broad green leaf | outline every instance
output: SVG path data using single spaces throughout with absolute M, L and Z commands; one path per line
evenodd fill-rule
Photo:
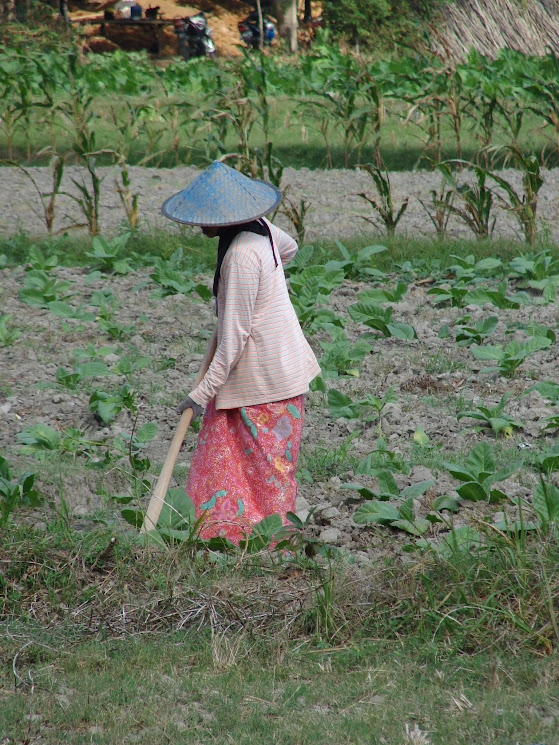
M 356 524 L 378 523 L 388 525 L 394 521 L 400 519 L 400 514 L 398 508 L 389 503 L 375 500 L 370 500 L 359 506 L 354 515 L 354 520 Z
M 142 444 L 146 443 L 150 441 L 154 438 L 157 433 L 158 425 L 154 422 L 147 422 L 141 426 L 139 430 L 136 432 L 135 437 L 138 442 Z
M 415 483 L 403 489 L 399 495 L 403 498 L 410 498 L 414 499 L 422 495 L 430 488 L 436 483 L 432 480 L 426 480 L 424 481 Z
M 533 496 L 533 505 L 534 509 L 540 518 L 544 523 L 559 521 L 559 487 L 548 481 L 540 481 L 535 490 Z
M 193 525 L 195 521 L 195 508 L 192 501 L 185 491 L 183 487 L 174 487 L 168 490 L 160 515 L 157 525 L 158 529 L 162 527 L 177 529 L 181 526 Z
M 495 468 L 495 462 L 493 452 L 491 446 L 485 442 L 481 442 L 473 448 L 467 460 L 467 465 L 470 471 L 476 475 L 477 479 L 481 482 L 490 474 L 494 472 Z
M 398 528 L 416 536 L 421 536 L 428 530 L 431 524 L 427 519 L 419 519 L 412 521 L 404 519 L 393 521 L 392 525 L 390 526 Z
M 341 417 L 350 419 L 355 416 L 354 405 L 350 397 L 335 389 L 331 388 L 328 391 L 328 404 L 331 415 L 335 419 Z
M 450 496 L 446 495 L 441 495 L 434 500 L 432 504 L 433 509 L 440 511 L 444 510 L 448 510 L 454 513 L 459 511 L 460 505 L 460 500 L 455 497 Z
M 388 494 L 393 496 L 398 497 L 399 491 L 397 484 L 391 472 L 386 470 L 382 470 L 378 475 L 378 484 L 379 492 L 383 494 Z
M 135 508 L 130 508 L 126 507 L 121 510 L 122 517 L 132 526 L 139 530 L 142 526 L 144 518 L 144 513 L 141 509 Z
M 489 493 L 489 502 L 493 504 L 496 503 L 500 503 L 504 502 L 508 500 L 508 496 L 501 490 L 496 488 L 492 488 Z
M 453 476 L 459 480 L 466 482 L 476 480 L 476 475 L 466 470 L 462 467 L 452 463 L 444 462 L 443 467 Z
M 456 490 L 462 499 L 467 499 L 471 501 L 485 501 L 488 499 L 488 495 L 483 486 L 476 481 L 472 481 L 460 485 Z
M 475 357 L 479 359 L 497 360 L 499 361 L 503 360 L 505 356 L 505 352 L 500 348 L 492 345 L 480 346 L 474 344 L 471 346 L 471 350 Z

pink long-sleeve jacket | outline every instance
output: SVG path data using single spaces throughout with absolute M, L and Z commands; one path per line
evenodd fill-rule
M 188 394 L 197 403 L 204 406 L 215 396 L 217 409 L 235 408 L 287 399 L 307 391 L 311 380 L 319 374 L 320 368 L 313 352 L 303 334 L 297 316 L 289 298 L 283 266 L 289 262 L 297 252 L 297 243 L 283 231 L 266 220 L 270 228 L 276 254 L 281 261 L 276 267 L 268 237 L 248 232 L 239 233 L 233 240 L 225 256 L 221 269 L 217 302 L 219 309 L 216 353 L 201 383 Z

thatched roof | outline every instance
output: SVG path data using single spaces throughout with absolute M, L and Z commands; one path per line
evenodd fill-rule
M 446 31 L 442 32 L 444 43 L 454 57 L 464 57 L 473 48 L 486 55 L 493 56 L 502 48 L 508 48 L 534 55 L 543 55 L 551 49 L 559 54 L 559 0 L 457 0 L 444 6 L 443 12 L 446 20 Z

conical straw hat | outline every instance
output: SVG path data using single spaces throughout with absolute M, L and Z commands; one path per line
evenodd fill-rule
M 221 226 L 241 224 L 261 217 L 278 206 L 281 200 L 281 192 L 273 185 L 264 181 L 249 178 L 232 168 L 218 161 L 214 162 L 202 172 L 184 189 L 166 200 L 161 207 L 162 214 L 173 220 L 184 224 L 210 226 Z

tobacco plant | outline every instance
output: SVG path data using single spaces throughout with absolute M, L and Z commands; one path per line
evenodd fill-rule
M 442 464 L 461 484 L 456 490 L 461 498 L 473 501 L 484 501 L 492 503 L 499 503 L 508 499 L 507 495 L 501 490 L 492 485 L 506 479 L 518 470 L 520 463 L 513 463 L 501 468 L 497 469 L 493 450 L 487 442 L 481 442 L 473 448 L 466 460 L 465 467 L 448 461 Z
M 411 325 L 401 322 L 392 320 L 393 308 L 391 307 L 384 308 L 373 302 L 365 301 L 348 306 L 348 313 L 353 320 L 358 323 L 362 323 L 377 332 L 386 337 L 392 337 L 411 340 L 417 338 L 415 330 Z M 377 334 L 370 335 L 373 339 Z M 365 338 L 369 338 L 368 334 Z
M 498 323 L 498 316 L 491 316 L 478 322 L 472 326 L 465 325 L 457 325 L 455 341 L 458 346 L 468 346 L 474 343 L 480 345 L 496 330 Z M 465 321 L 469 319 L 469 315 L 461 320 Z
M 378 492 L 356 483 L 343 484 L 343 488 L 357 491 L 368 500 L 359 506 L 353 516 L 354 521 L 358 524 L 367 524 L 376 523 L 401 529 L 413 535 L 420 536 L 430 528 L 429 520 L 416 518 L 414 512 L 414 500 L 425 493 L 435 482 L 431 480 L 419 482 L 405 488 L 400 491 L 393 476 L 390 471 L 381 471 L 378 475 Z M 387 500 L 402 500 L 399 505 Z
M 478 425 L 472 425 L 475 431 L 482 431 L 485 429 L 489 429 L 497 436 L 502 434 L 506 437 L 511 437 L 515 428 L 520 428 L 521 424 L 513 417 L 503 412 L 510 397 L 509 393 L 503 395 L 498 403 L 493 407 L 478 405 L 471 409 L 466 409 L 462 410 L 457 413 L 457 420 L 461 420 L 464 416 L 482 423 Z
M 335 242 L 342 256 L 342 260 L 330 260 L 326 266 L 332 269 L 342 269 L 346 277 L 355 280 L 369 279 L 384 280 L 385 273 L 373 266 L 373 256 L 388 250 L 386 246 L 378 245 L 368 246 L 353 252 L 338 240 L 336 238 Z
M 0 346 L 5 347 L 9 346 L 19 337 L 21 333 L 19 329 L 13 325 L 11 318 L 12 318 L 11 314 L 7 314 L 3 315 L 0 315 Z
M 497 365 L 484 368 L 482 372 L 494 372 L 498 371 L 502 376 L 509 377 L 513 376 L 517 369 L 523 361 L 536 352 L 551 346 L 552 342 L 548 337 L 533 337 L 525 341 L 514 340 L 505 346 L 493 345 L 479 346 L 474 344 L 471 348 L 472 352 L 477 359 L 484 360 L 493 360 L 497 361 Z
M 109 240 L 99 235 L 94 236 L 92 243 L 92 250 L 85 255 L 94 262 L 91 267 L 92 271 L 98 270 L 104 273 L 126 274 L 133 271 L 128 258 L 121 258 L 120 254 L 123 252 L 130 237 L 131 233 L 127 232 L 119 236 L 115 236 Z
M 333 338 L 332 342 L 320 341 L 324 353 L 319 362 L 322 370 L 322 378 L 336 378 L 342 376 L 358 377 L 360 373 L 360 365 L 366 355 L 371 352 L 371 346 L 364 341 L 350 342 L 343 330 L 333 326 L 330 330 Z

